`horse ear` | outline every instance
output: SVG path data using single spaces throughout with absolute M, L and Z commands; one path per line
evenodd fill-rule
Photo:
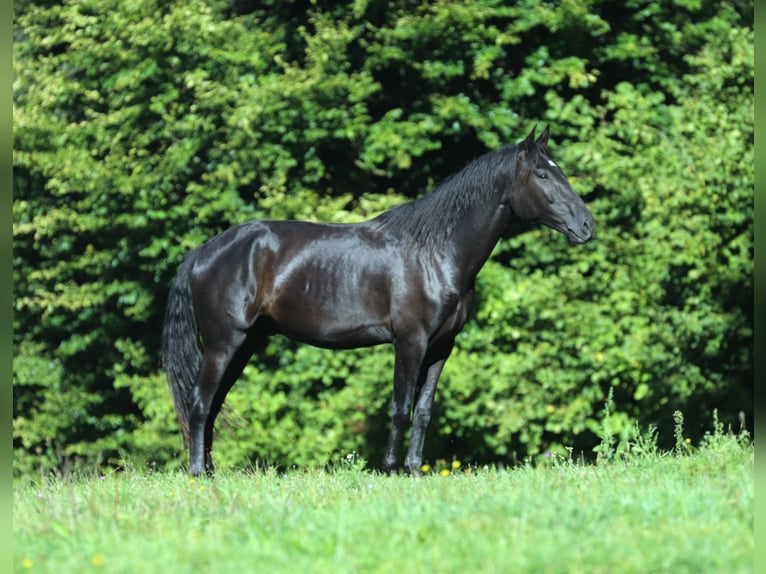
M 530 145 L 534 143 L 535 139 L 535 135 L 537 127 L 536 123 L 527 137 L 524 142 L 525 144 Z
M 519 144 L 518 161 L 520 163 L 526 160 L 527 157 L 532 150 L 535 142 L 535 134 L 537 126 L 535 125 L 532 129 L 528 136 Z
M 540 145 L 541 147 L 546 148 L 547 146 L 548 141 L 550 133 L 550 131 L 548 126 L 546 126 L 543 132 L 540 136 L 536 141 L 536 143 Z

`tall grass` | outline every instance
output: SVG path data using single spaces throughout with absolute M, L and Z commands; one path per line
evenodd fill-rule
M 684 452 L 660 453 L 650 438 L 591 466 L 558 456 L 512 470 L 461 468 L 416 478 L 382 475 L 365 470 L 359 461 L 346 461 L 332 470 L 224 472 L 212 480 L 194 480 L 182 474 L 161 474 L 133 471 L 107 476 L 44 480 L 17 486 L 14 495 L 14 571 L 67 573 L 97 571 L 113 573 L 244 572 L 418 573 L 423 572 L 616 572 L 753 572 L 753 449 L 748 437 L 731 435 L 719 429 L 696 448 L 684 443 Z

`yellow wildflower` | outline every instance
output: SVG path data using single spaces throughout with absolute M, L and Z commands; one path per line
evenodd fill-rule
M 445 468 L 446 469 L 442 469 L 439 474 L 442 477 L 446 477 L 450 475 L 450 470 Z
M 460 468 L 461 466 L 461 462 L 458 460 L 454 460 L 451 465 L 453 470 L 456 470 Z
M 100 554 L 96 554 L 92 557 L 91 561 L 93 565 L 94 566 L 99 567 L 104 565 L 105 561 L 104 557 Z
M 33 564 L 32 560 L 28 558 L 24 558 L 22 561 L 22 567 L 26 569 L 28 569 L 32 568 Z
M 431 469 L 430 465 L 428 464 L 423 464 L 421 467 L 421 472 L 424 473 L 428 473 Z

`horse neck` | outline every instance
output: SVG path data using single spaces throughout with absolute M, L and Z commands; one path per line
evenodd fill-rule
M 511 210 L 504 202 L 497 205 L 482 209 L 476 209 L 466 215 L 464 222 L 453 234 L 452 248 L 449 252 L 455 268 L 462 270 L 462 287 L 467 288 L 471 286 L 476 276 L 487 260 L 509 222 L 511 217 Z

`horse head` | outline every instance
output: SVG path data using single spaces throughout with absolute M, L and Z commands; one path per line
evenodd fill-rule
M 530 222 L 540 223 L 561 232 L 573 243 L 585 243 L 594 236 L 594 222 L 592 214 L 580 197 L 572 188 L 562 170 L 550 157 L 547 150 L 547 145 L 550 132 L 547 126 L 542 134 L 535 140 L 536 128 L 519 144 L 517 150 L 515 184 L 510 187 L 509 203 L 515 216 Z

